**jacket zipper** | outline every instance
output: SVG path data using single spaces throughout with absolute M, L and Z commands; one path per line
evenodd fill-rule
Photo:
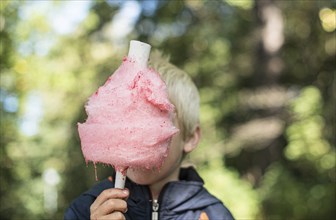
M 153 200 L 152 205 L 152 220 L 158 220 L 159 212 L 158 213 L 159 209 L 159 205 L 158 200 Z
M 159 220 L 159 214 L 160 208 L 160 204 L 162 204 L 162 202 L 163 196 L 165 192 L 168 187 L 168 185 L 170 185 L 169 181 L 167 184 L 165 184 L 160 193 L 157 200 L 156 199 L 152 200 L 150 200 L 152 203 L 152 220 Z M 148 192 L 151 198 L 151 193 L 149 188 L 147 188 L 148 190 Z

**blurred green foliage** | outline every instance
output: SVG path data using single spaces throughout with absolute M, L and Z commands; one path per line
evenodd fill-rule
M 55 30 L 52 18 L 67 2 L 52 1 L 36 4 L 31 1 L 1 1 L 0 6 L 0 66 L 1 70 L 0 81 L 1 143 L 0 219 L 61 219 L 66 208 L 74 198 L 95 184 L 93 164 L 86 165 L 81 152 L 76 122 L 83 122 L 86 117 L 83 107 L 87 99 L 107 78 L 118 66 L 127 52 L 129 40 L 134 39 L 145 41 L 171 55 L 171 61 L 189 73 L 199 88 L 201 96 L 201 111 L 202 143 L 189 158 L 198 168 L 209 190 L 220 198 L 229 208 L 237 219 L 335 219 L 335 140 L 335 35 L 335 1 L 321 0 L 317 1 L 245 0 L 211 1 L 186 0 L 178 1 L 90 1 L 88 12 L 83 20 L 70 33 L 62 34 Z M 103 179 L 112 173 L 110 167 L 98 166 L 98 178 Z M 130 23 L 124 22 L 126 15 L 140 13 Z M 89 1 L 77 1 L 78 6 Z M 134 11 L 120 13 L 127 8 Z M 47 4 L 49 8 L 44 10 L 42 6 Z M 130 24 L 131 30 L 125 32 Z

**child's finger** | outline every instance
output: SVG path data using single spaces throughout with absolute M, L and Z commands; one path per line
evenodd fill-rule
M 104 203 L 106 200 L 113 199 L 124 199 L 128 197 L 129 193 L 130 192 L 126 189 L 122 190 L 123 189 L 119 189 L 111 188 L 113 189 L 108 189 L 103 191 L 96 199 L 92 204 L 90 207 L 90 211 L 91 213 Z
M 127 205 L 126 201 L 119 199 L 111 199 L 107 200 L 95 210 L 94 211 L 94 216 L 103 216 L 108 215 L 115 212 L 120 212 L 124 213 L 127 209 Z
M 101 219 L 112 220 L 110 219 L 117 220 L 124 220 L 126 219 L 123 213 L 119 212 L 114 212 L 110 214 L 102 217 L 103 218 L 99 218 Z

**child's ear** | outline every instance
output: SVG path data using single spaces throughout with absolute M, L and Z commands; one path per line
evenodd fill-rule
M 196 125 L 196 127 L 193 134 L 185 143 L 184 148 L 184 152 L 187 153 L 188 153 L 194 150 L 197 146 L 200 140 L 201 136 L 201 130 L 199 125 Z

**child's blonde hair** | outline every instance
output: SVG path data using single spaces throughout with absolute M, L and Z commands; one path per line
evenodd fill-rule
M 169 57 L 163 57 L 159 51 L 153 51 L 150 56 L 149 65 L 157 71 L 161 76 L 164 82 L 166 83 L 170 100 L 174 104 L 176 108 L 177 116 L 180 130 L 183 140 L 188 140 L 193 134 L 197 125 L 199 124 L 199 106 L 200 100 L 198 90 L 193 82 L 187 73 L 177 67 L 169 62 Z

